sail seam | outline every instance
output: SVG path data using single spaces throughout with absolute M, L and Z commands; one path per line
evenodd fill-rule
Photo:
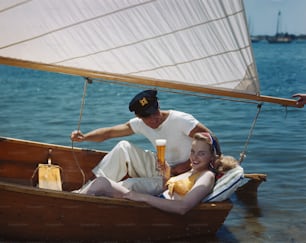
M 141 73 L 156 70 L 161 69 L 167 67 L 179 66 L 185 64 L 194 62 L 207 59 L 211 59 L 210 58 L 224 55 L 230 53 L 240 52 L 242 50 L 249 48 L 249 45 L 246 46 L 242 48 L 231 50 L 225 52 L 217 53 L 219 54 L 209 55 L 204 57 L 192 59 L 188 61 L 183 62 L 179 62 L 172 65 L 165 65 L 153 68 L 152 69 L 140 70 L 136 72 L 125 73 L 128 75 L 132 75 Z M 220 84 L 219 82 L 218 85 Z
M 33 0 L 25 0 L 25 1 L 15 4 L 9 7 L 5 8 L 1 10 L 0 9 L 0 13 L 2 13 L 9 10 L 17 7 L 21 5 L 26 4 L 32 1 Z
M 244 11 L 240 10 L 230 15 L 226 15 L 221 18 L 218 18 L 211 20 L 203 22 L 183 28 L 179 29 L 166 33 L 152 37 L 133 42 L 123 45 L 112 48 L 107 49 L 99 51 L 84 55 L 70 58 L 65 59 L 60 61 L 54 62 L 51 64 L 59 64 L 73 60 L 80 59 L 87 57 L 96 55 L 101 53 L 105 53 L 110 51 L 115 50 L 126 47 L 135 45 L 141 43 L 151 40 L 157 39 L 163 37 L 188 30 L 191 29 L 195 28 L 199 26 L 205 25 L 209 23 L 215 22 L 220 20 L 228 18 L 230 16 L 234 16 Z M 246 46 L 245 48 L 241 48 L 243 49 L 247 48 Z
M 123 45 L 117 47 L 99 51 L 84 55 L 65 59 L 58 61 L 49 63 L 52 64 L 61 64 L 69 61 L 83 58 L 96 55 L 104 52 L 108 52 L 114 50 L 122 48 L 129 46 L 131 46 L 151 40 L 156 39 L 176 33 L 177 33 L 200 26 L 217 21 L 224 19 L 225 19 L 230 16 L 234 16 L 244 11 L 240 10 L 238 11 L 233 13 L 229 15 L 224 15 L 223 17 L 203 22 L 184 28 L 179 29 L 160 35 L 149 38 L 134 42 Z M 97 16 L 93 18 L 89 19 L 70 25 L 54 30 L 48 32 L 34 37 L 17 42 L 1 47 L 0 48 L 1 49 L 3 49 L 24 43 L 32 40 L 37 39 L 50 34 L 67 29 L 86 22 L 89 22 L 95 19 L 101 18 L 114 13 L 116 12 L 123 11 L 128 9 L 133 8 L 150 3 L 157 0 L 153 0 L 148 2 L 147 2 L 130 7 L 111 12 L 101 16 Z M 211 57 L 210 56 L 206 57 L 192 60 L 187 62 L 183 62 L 175 65 L 168 65 L 152 69 L 150 70 L 156 70 L 165 67 L 175 66 L 180 65 L 184 63 L 189 63 L 195 61 L 200 60 Z M 132 74 L 142 72 L 151 71 L 149 70 L 142 70 L 142 71 L 130 73 Z M 222 53 L 218 54 L 219 55 L 225 54 L 227 52 Z M 234 51 L 230 51 L 228 52 L 232 52 Z
M 157 0 L 151 0 L 151 1 L 131 6 L 124 8 L 102 15 L 93 17 L 93 18 L 88 19 L 81 21 L 56 29 L 55 29 L 39 35 L 26 39 L 16 42 L 9 44 L 5 46 L 0 47 L 0 49 L 3 49 L 18 45 L 24 43 L 49 35 L 54 33 L 57 32 L 74 27 L 75 26 L 86 23 L 86 22 L 90 22 L 97 19 L 102 18 L 109 15 L 119 12 L 124 11 L 128 9 L 130 9 L 156 1 Z

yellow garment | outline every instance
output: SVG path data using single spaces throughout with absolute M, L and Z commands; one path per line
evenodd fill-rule
M 174 192 L 182 196 L 183 196 L 189 192 L 195 183 L 196 179 L 202 174 L 199 172 L 198 172 L 186 178 L 175 181 L 176 177 L 173 177 L 168 180 L 166 184 L 168 187 L 169 193 L 172 197 Z

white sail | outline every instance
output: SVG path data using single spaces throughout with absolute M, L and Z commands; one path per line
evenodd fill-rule
M 196 85 L 205 85 L 229 89 L 237 89 L 248 92 L 259 93 L 259 87 L 243 9 L 242 0 L 134 0 L 130 1 L 118 0 L 44 0 L 20 1 L 2 0 L 0 6 L 0 27 L 1 31 L 0 48 L 0 56 L 45 63 L 111 73 L 144 77 Z
M 260 95 L 259 82 L 245 16 L 244 8 L 242 0 L 0 0 L 0 27 L 1 31 L 0 46 L 0 64 L 12 65 L 84 76 L 106 80 L 112 80 L 193 91 L 280 104 L 292 106 L 297 105 L 294 100 L 282 99 Z

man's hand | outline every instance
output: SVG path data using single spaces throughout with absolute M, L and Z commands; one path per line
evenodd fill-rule
M 70 137 L 72 141 L 81 142 L 83 142 L 85 140 L 85 136 L 84 135 L 81 131 L 77 130 L 72 132 Z

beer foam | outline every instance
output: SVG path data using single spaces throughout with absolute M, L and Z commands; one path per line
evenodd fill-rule
M 162 146 L 166 145 L 167 140 L 165 139 L 157 139 L 155 140 L 156 146 Z

